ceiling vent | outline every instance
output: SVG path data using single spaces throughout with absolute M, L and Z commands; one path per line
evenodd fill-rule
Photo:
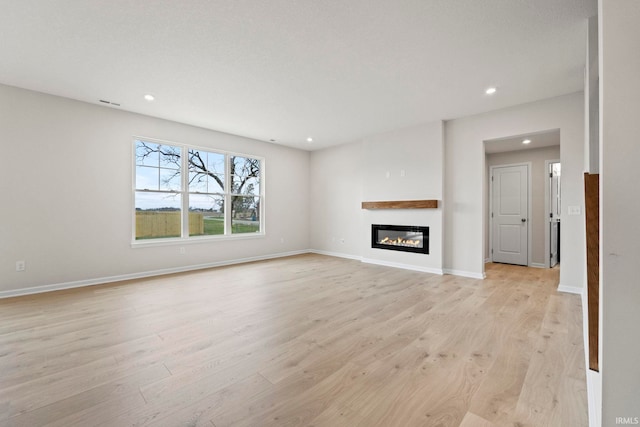
M 118 106 L 119 108 L 120 104 L 118 103 L 117 103 L 101 99 L 98 101 L 105 104 L 109 104 L 111 105 Z

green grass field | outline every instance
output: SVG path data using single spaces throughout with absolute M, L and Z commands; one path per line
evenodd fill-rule
M 203 221 L 204 223 L 204 234 L 191 234 L 191 236 L 206 235 L 224 235 L 224 219 L 222 218 L 205 217 Z M 236 223 L 232 225 L 232 234 L 252 233 L 260 232 L 259 224 L 252 224 Z M 181 237 L 178 233 L 177 235 L 170 235 L 150 237 L 137 237 L 137 240 L 141 240 L 159 238 Z
M 220 235 L 224 234 L 224 218 L 204 218 L 204 235 Z M 259 231 L 259 225 L 245 224 L 232 224 L 232 234 L 249 233 L 254 233 Z

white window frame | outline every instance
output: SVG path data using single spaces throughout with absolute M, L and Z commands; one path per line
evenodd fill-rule
M 131 202 L 132 220 L 131 247 L 138 247 L 180 245 L 213 241 L 261 238 L 266 235 L 265 206 L 265 158 L 255 155 L 228 151 L 215 148 L 191 145 L 153 138 L 138 136 L 133 136 L 132 143 L 132 181 Z M 175 237 L 144 239 L 136 239 L 136 192 L 141 191 L 136 188 L 137 163 L 136 158 L 136 141 L 179 147 L 181 151 L 181 190 L 172 192 L 181 195 L 181 237 Z M 224 155 L 224 190 L 222 194 L 224 198 L 224 234 L 216 235 L 209 235 L 189 236 L 189 225 L 188 221 L 189 209 L 189 173 L 188 154 L 189 150 L 195 150 Z M 231 174 L 230 161 L 232 156 L 251 158 L 260 160 L 259 184 L 260 190 L 258 196 L 260 200 L 259 207 L 260 231 L 253 233 L 232 233 L 232 219 L 231 198 L 237 194 L 232 194 L 230 186 L 231 180 Z M 160 193 L 166 191 L 156 191 Z

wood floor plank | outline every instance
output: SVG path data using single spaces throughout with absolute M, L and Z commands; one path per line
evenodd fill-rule
M 492 423 L 468 411 L 459 427 L 497 427 Z
M 105 418 L 102 423 L 95 425 L 114 426 L 173 426 L 186 425 L 193 426 L 210 424 L 210 412 L 222 409 L 227 405 L 241 405 L 244 400 L 273 386 L 268 381 L 259 375 L 255 374 L 249 376 L 232 381 L 224 382 L 225 381 L 215 382 L 211 379 L 188 384 L 170 389 L 161 397 L 147 403 L 142 410 L 135 408 L 114 418 Z
M 580 296 L 557 293 L 558 271 L 487 263 L 485 280 L 436 275 L 366 264 L 351 260 L 309 254 L 291 257 L 44 294 L 0 300 L 0 425 L 15 427 L 38 426 L 192 426 L 225 427 L 259 426 L 470 427 L 587 425 L 585 367 Z
M 553 425 L 587 425 L 586 414 L 577 414 L 569 408 L 586 408 L 586 391 L 570 383 L 574 379 L 580 384 L 585 384 L 584 371 L 575 368 L 576 362 L 584 363 L 584 348 L 581 340 L 576 334 L 569 336 L 567 326 L 571 323 L 554 321 L 559 317 L 570 321 L 572 317 L 565 311 L 571 309 L 570 301 L 578 299 L 578 295 L 555 295 L 551 297 L 546 314 L 528 369 L 524 385 L 518 400 L 515 414 L 523 426 L 536 426 L 543 422 Z M 571 376 L 576 374 L 578 378 Z
M 363 368 L 353 364 L 347 363 L 320 382 L 303 392 L 281 403 L 265 412 L 233 424 L 235 427 L 268 426 L 291 425 L 306 425 L 328 408 L 334 403 L 335 396 L 343 392 L 353 392 L 352 385 L 363 373 Z M 212 421 L 218 426 L 219 420 L 214 418 Z
M 229 427 L 244 424 L 251 425 L 251 420 L 256 420 L 259 424 L 266 413 L 275 409 L 317 385 L 344 367 L 345 363 L 345 358 L 343 354 L 326 353 L 315 362 L 304 368 L 300 367 L 288 377 L 274 385 L 273 389 L 266 393 L 261 393 L 245 401 L 243 405 L 225 409 L 215 414 L 212 420 L 217 427 Z
M 92 345 L 88 344 L 84 347 L 66 349 L 63 345 L 55 351 L 48 350 L 44 351 L 33 351 L 26 354 L 12 354 L 11 362 L 7 361 L 0 368 L 2 379 L 0 390 L 81 366 L 96 360 L 113 357 L 119 363 L 125 360 L 128 354 L 139 354 L 146 351 L 150 348 L 155 348 L 163 343 L 157 335 L 151 335 L 129 341 L 122 340 L 111 344 L 105 342 L 98 345 Z M 21 346 L 13 346 L 18 350 Z
M 49 427 L 70 427 L 74 426 L 83 427 L 87 425 L 87 420 L 104 420 L 115 416 L 130 409 L 139 410 L 146 402 L 138 390 L 141 386 L 168 376 L 171 374 L 161 365 L 156 365 L 137 371 L 131 375 L 112 382 L 107 383 L 39 408 L 10 419 L 13 426 L 20 427 L 44 426 Z

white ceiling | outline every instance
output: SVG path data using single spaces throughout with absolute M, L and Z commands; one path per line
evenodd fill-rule
M 596 0 L 182 0 L 19 0 L 0 0 L 0 83 L 16 86 L 102 105 L 100 99 L 121 104 L 117 108 L 199 126 L 309 150 L 352 141 L 368 135 L 423 122 L 460 117 L 582 90 L 585 44 L 586 19 L 597 13 Z M 483 93 L 488 86 L 498 86 L 498 92 L 491 97 Z M 152 104 L 142 98 L 147 92 L 156 96 Z
M 514 151 L 534 149 L 552 146 L 560 146 L 560 129 L 545 131 L 497 139 L 485 141 L 485 152 L 489 154 Z M 523 144 L 523 140 L 530 140 L 529 144 Z

